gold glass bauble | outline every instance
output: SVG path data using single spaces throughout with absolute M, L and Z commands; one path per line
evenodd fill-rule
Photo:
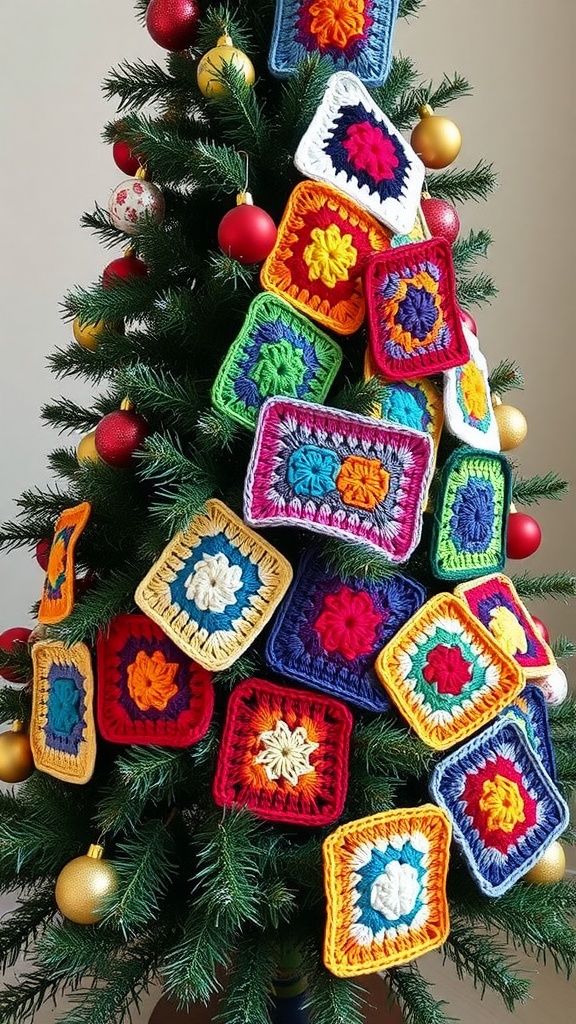
M 562 846 L 558 841 L 554 841 L 546 850 L 542 856 L 534 866 L 527 874 L 523 876 L 523 880 L 532 884 L 547 885 L 553 884 L 562 880 L 564 876 L 566 867 L 566 859 L 564 850 Z
M 528 428 L 527 422 L 522 412 L 514 406 L 502 403 L 494 405 L 494 412 L 499 431 L 501 451 L 510 451 L 518 447 L 525 439 L 527 434 Z
M 234 46 L 231 37 L 223 34 L 217 41 L 216 46 L 207 52 L 200 60 L 197 70 L 197 81 L 200 90 L 205 97 L 222 97 L 227 96 L 229 91 L 226 85 L 217 77 L 225 64 L 232 64 L 244 77 L 247 84 L 252 85 L 255 80 L 255 71 L 252 63 L 246 54 Z
M 456 124 L 448 118 L 435 114 L 429 105 L 423 105 L 419 111 L 421 119 L 412 131 L 411 140 L 412 147 L 427 168 L 434 169 L 441 169 L 446 167 L 456 159 L 460 151 L 462 142 L 461 134 Z
M 78 462 L 81 463 L 99 460 L 99 456 L 95 446 L 95 429 L 81 438 L 77 446 L 76 453 Z
M 112 864 L 103 858 L 103 848 L 98 845 L 91 845 L 87 854 L 73 859 L 61 871 L 56 882 L 55 895 L 56 903 L 61 913 L 69 920 L 77 924 L 86 925 L 97 923 L 103 916 L 101 909 L 104 900 L 116 891 L 118 884 L 118 879 L 116 871 Z
M 81 323 L 79 317 L 76 317 L 73 322 L 73 332 L 75 340 L 84 348 L 94 351 L 98 348 L 100 336 L 105 332 L 106 328 L 105 322 L 101 320 L 94 324 Z
M 7 783 L 17 783 L 25 781 L 34 772 L 34 763 L 28 735 L 21 721 L 14 721 L 11 730 L 0 734 L 0 781 Z

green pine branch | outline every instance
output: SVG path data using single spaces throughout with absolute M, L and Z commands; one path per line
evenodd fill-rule
M 488 231 L 481 230 L 477 231 L 471 230 L 466 238 L 458 238 L 452 246 L 452 255 L 454 265 L 457 275 L 466 274 L 470 272 L 470 268 L 476 264 L 478 260 L 487 257 L 488 250 L 493 241 L 492 237 Z
M 381 381 L 376 375 L 365 380 L 349 381 L 331 398 L 330 403 L 333 407 L 364 415 L 370 415 L 375 405 L 381 401 L 383 388 Z
M 32 665 L 30 649 L 27 643 L 17 640 L 9 651 L 0 648 L 0 672 L 7 669 L 18 678 L 15 680 L 19 683 L 26 683 L 30 681 L 32 677 Z M 0 697 L 3 691 L 0 688 Z
M 206 101 L 212 119 L 220 128 L 225 138 L 233 140 L 236 147 L 253 155 L 257 161 L 266 159 L 269 155 L 273 140 L 272 128 L 255 89 L 247 83 L 242 73 L 237 66 L 231 63 L 225 63 L 220 67 L 215 65 L 210 69 L 214 79 L 224 86 L 227 91 L 225 95 L 212 98 Z
M 26 1021 L 31 1021 L 36 1013 L 51 1002 L 56 1003 L 58 996 L 63 994 L 66 988 L 72 990 L 80 984 L 80 979 L 68 978 L 65 982 L 59 978 L 55 980 L 42 970 L 21 974 L 15 983 L 5 983 L 0 991 L 0 1018 L 3 1024 L 22 1024 Z
M 334 571 L 343 576 L 361 576 L 372 581 L 381 581 L 389 578 L 395 572 L 394 566 L 383 557 L 366 544 L 349 543 L 331 538 L 323 545 L 323 552 L 327 565 Z
M 198 93 L 194 66 L 190 62 L 189 75 L 183 74 L 176 78 L 155 62 L 135 61 L 122 61 L 117 68 L 112 69 L 103 82 L 102 89 L 105 99 L 109 100 L 114 99 L 118 101 L 118 110 L 122 112 L 138 110 L 150 103 L 157 102 L 178 107 L 184 107 L 197 99 Z
M 31 895 L 20 899 L 16 908 L 0 924 L 0 964 L 3 972 L 14 965 L 19 958 L 26 955 L 30 947 L 55 913 L 54 892 L 53 880 L 52 879 L 37 888 Z
M 424 6 L 425 0 L 400 0 L 398 15 L 399 18 L 408 18 L 417 15 L 420 9 Z
M 148 568 L 128 563 L 125 568 L 110 573 L 106 579 L 98 579 L 75 605 L 69 616 L 51 628 L 51 635 L 67 645 L 83 642 L 88 643 L 94 642 L 100 630 L 104 629 L 117 615 L 128 613 L 134 610 L 134 591 Z
M 270 995 L 276 964 L 275 950 L 269 934 L 255 929 L 245 929 L 233 955 L 233 967 L 219 1009 L 218 1018 L 219 1024 L 270 1024 Z
M 384 773 L 393 779 L 404 776 L 419 777 L 429 774 L 436 755 L 433 750 L 425 745 L 408 729 L 392 724 L 389 719 L 382 717 L 358 720 L 356 724 L 353 739 L 354 757 L 372 768 L 375 773 Z
M 405 91 L 391 109 L 390 116 L 394 124 L 398 129 L 407 131 L 413 128 L 420 118 L 419 109 L 427 103 L 435 109 L 439 109 L 453 102 L 470 94 L 471 88 L 467 80 L 456 72 L 452 77 L 445 75 L 437 87 L 431 82 L 426 85 L 422 84 L 410 88 Z
M 569 489 L 569 483 L 553 471 L 548 473 L 527 478 L 516 476 L 513 483 L 513 501 L 521 505 L 539 504 L 542 499 L 559 500 L 565 496 Z
M 280 135 L 284 151 L 294 152 L 311 121 L 323 97 L 328 80 L 333 70 L 331 63 L 327 58 L 323 58 L 316 54 L 312 54 L 304 59 L 299 65 L 294 75 L 292 75 L 283 83 L 281 100 L 274 126 L 276 133 Z M 286 160 L 286 166 L 293 170 L 291 161 Z M 282 173 L 283 169 L 281 165 L 278 169 Z
M 63 398 L 53 402 L 45 403 L 41 410 L 41 417 L 47 424 L 56 429 L 61 433 L 74 431 L 84 433 L 93 430 L 103 415 L 97 411 L 88 409 L 68 398 Z M 112 411 L 113 405 L 106 411 Z
M 245 20 L 237 15 L 243 3 L 225 4 L 212 4 L 205 11 L 199 23 L 197 39 L 197 49 L 204 53 L 215 46 L 218 37 L 224 34 L 229 34 L 234 40 L 234 45 L 249 55 L 254 52 L 254 41 L 249 28 Z
M 88 229 L 96 236 L 103 247 L 109 249 L 126 243 L 126 236 L 124 232 L 114 226 L 107 211 L 95 203 L 94 211 L 91 213 L 86 212 L 82 216 L 80 222 L 81 226 Z
M 152 924 L 160 915 L 162 900 L 174 876 L 175 846 L 173 833 L 162 821 L 152 820 L 143 825 L 138 831 L 118 844 L 113 862 L 118 875 L 118 888 L 106 901 L 103 907 L 106 921 L 121 930 L 125 936 L 134 936 L 143 928 Z
M 416 964 L 409 964 L 402 967 L 394 968 L 387 973 L 387 980 L 393 999 L 400 1007 L 404 1024 L 448 1024 L 452 1018 L 448 1018 L 443 1011 L 447 1001 L 434 999 L 431 991 L 433 987 L 431 983 L 424 979 L 420 973 Z
M 366 998 L 365 990 L 358 984 L 346 979 L 334 977 L 323 965 L 318 954 L 317 948 L 309 942 L 303 946 L 303 970 L 308 982 L 306 998 L 310 1024 L 364 1024 L 364 1009 Z
M 521 976 L 516 969 L 517 964 L 507 951 L 506 946 L 473 926 L 464 924 L 451 914 L 450 934 L 443 948 L 444 955 L 454 963 L 457 975 L 461 981 L 466 975 L 471 977 L 475 988 L 479 989 L 482 997 L 488 988 L 498 993 L 509 1011 L 513 1013 L 518 1004 L 525 1002 L 529 995 L 531 984 L 529 979 Z
M 521 390 L 524 386 L 524 376 L 519 366 L 511 360 L 503 360 L 494 368 L 489 377 L 489 383 L 491 392 L 499 396 L 510 390 L 517 389 Z
M 566 636 L 561 636 L 554 639 L 551 643 L 551 647 L 554 655 L 557 660 L 567 659 L 576 656 L 576 643 Z
M 550 598 L 567 601 L 576 597 L 576 577 L 570 573 L 566 571 L 535 576 L 530 576 L 527 571 L 521 575 L 512 575 L 512 580 L 520 597 L 528 601 Z
M 494 190 L 497 184 L 497 178 L 492 165 L 481 159 L 472 170 L 456 168 L 429 174 L 427 178 L 427 189 L 432 196 L 452 202 L 465 202 L 470 199 L 477 201 L 486 199 Z
M 21 687 L 15 687 L 3 686 L 0 690 L 0 723 L 12 722 L 16 720 L 29 722 L 31 714 L 31 705 L 32 703 L 30 691 Z M 31 672 L 28 678 L 31 679 Z
M 141 112 L 128 114 L 119 121 L 114 121 L 105 126 L 103 133 L 104 142 L 126 141 L 146 166 L 152 180 L 161 186 L 172 185 L 180 188 L 193 185 L 195 180 L 192 148 L 195 140 L 206 135 L 206 125 L 183 115 L 175 119 L 171 117 L 152 117 Z
M 493 280 L 487 274 L 482 273 L 465 277 L 457 275 L 457 292 L 459 304 L 465 309 L 469 308 L 472 305 L 478 305 L 487 303 L 498 294 L 498 289 Z
M 101 284 L 95 284 L 88 288 L 76 286 L 65 295 L 62 305 L 70 319 L 78 315 L 82 322 L 94 324 L 101 320 L 109 323 L 146 317 L 160 298 L 158 283 L 152 275 L 142 278 L 133 278 L 127 282 L 116 278 L 112 287 L 103 288 Z
M 376 102 L 388 115 L 399 129 L 410 127 L 412 119 L 406 124 L 402 125 L 395 118 L 398 113 L 401 97 L 414 89 L 418 76 L 417 68 L 411 58 L 399 54 L 393 56 L 389 73 L 383 85 L 370 91 Z

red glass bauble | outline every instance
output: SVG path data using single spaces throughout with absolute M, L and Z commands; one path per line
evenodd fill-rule
M 242 203 L 226 213 L 220 223 L 218 230 L 218 244 L 224 253 L 243 264 L 248 265 L 262 262 L 269 254 L 275 245 L 277 234 L 277 227 L 268 213 L 260 207 L 247 203 Z
M 135 256 L 123 256 L 112 261 L 104 270 L 102 276 L 102 284 L 105 289 L 111 287 L 116 283 L 120 283 L 135 277 L 143 277 L 147 276 L 148 270 L 146 264 Z
M 8 653 L 12 653 L 14 648 L 14 643 L 22 643 L 27 644 L 32 630 L 22 627 L 14 627 L 3 631 L 0 635 L 0 649 Z M 11 668 L 2 668 L 0 671 L 0 676 L 10 682 L 17 683 L 23 681 Z
M 124 141 L 118 141 L 113 144 L 113 158 L 118 168 L 123 171 L 126 175 L 135 176 L 141 165 L 139 160 L 133 153 L 128 143 Z
M 36 546 L 35 553 L 36 560 L 43 571 L 47 571 L 50 552 L 51 550 L 51 542 L 47 539 L 41 539 Z
M 460 230 L 460 221 L 456 208 L 444 200 L 432 197 L 421 199 L 421 209 L 432 237 L 442 237 L 452 246 Z
M 472 333 L 476 337 L 478 337 L 478 333 L 477 326 L 476 322 L 470 313 L 466 310 L 460 307 L 459 310 L 460 319 L 464 324 Z
M 531 614 L 532 621 L 537 631 L 545 642 L 549 643 L 550 639 L 550 635 L 548 630 L 545 624 L 538 618 Z
M 159 45 L 167 50 L 177 52 L 192 46 L 196 38 L 198 23 L 200 16 L 200 10 L 196 0 L 152 0 L 147 9 L 146 26 L 153 40 Z
M 124 468 L 129 465 L 133 454 L 141 445 L 149 432 L 148 424 L 140 415 L 131 410 L 117 410 L 105 416 L 96 427 L 95 436 L 95 447 L 101 459 L 109 465 Z
M 509 514 L 506 544 L 506 554 L 509 559 L 521 559 L 531 556 L 539 548 L 541 541 L 541 530 L 539 525 L 533 517 L 521 512 L 517 512 Z

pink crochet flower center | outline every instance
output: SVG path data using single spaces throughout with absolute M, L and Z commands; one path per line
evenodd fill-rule
M 393 179 L 399 164 L 394 145 L 390 138 L 386 136 L 383 130 L 367 122 L 360 122 L 349 126 L 342 144 L 347 153 L 349 161 L 356 170 L 362 170 L 368 173 L 375 182 Z
M 325 597 L 322 610 L 313 627 L 316 631 L 325 650 L 331 653 L 338 653 L 350 661 L 360 656 L 369 654 L 373 651 L 376 640 L 378 627 L 382 619 L 381 615 L 376 609 L 369 594 L 362 592 L 356 592 L 346 586 L 342 586 L 338 591 Z

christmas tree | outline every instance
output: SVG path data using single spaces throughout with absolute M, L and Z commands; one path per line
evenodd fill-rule
M 309 1019 L 310 1024 L 350 1024 L 364 1020 L 362 976 L 382 970 L 408 1024 L 441 1024 L 449 1016 L 418 970 L 418 956 L 435 948 L 478 986 L 498 991 L 510 1011 L 528 995 L 529 982 L 515 967 L 514 947 L 545 956 L 567 973 L 576 961 L 575 886 L 564 880 L 561 838 L 570 839 L 566 801 L 574 788 L 576 708 L 555 661 L 574 652 L 570 640 L 550 640 L 527 606 L 537 596 L 574 596 L 569 574 L 505 576 L 505 557 L 524 558 L 538 547 L 538 523 L 517 508 L 567 489 L 554 473 L 523 480 L 506 455 L 522 442 L 526 424 L 506 394 L 523 384 L 520 369 L 505 359 L 488 374 L 469 307 L 493 297 L 495 285 L 477 267 L 491 240 L 481 229 L 461 237 L 454 202 L 487 198 L 496 181 L 491 166 L 453 167 L 461 143 L 455 123 L 437 113 L 471 91 L 459 74 L 426 84 L 409 58 L 391 55 L 394 21 L 417 13 L 420 0 L 200 3 L 190 0 L 139 0 L 136 10 L 167 57 L 166 64 L 124 63 L 109 75 L 104 91 L 119 109 L 104 133 L 123 176 L 108 205 L 84 216 L 85 225 L 118 251 L 95 286 L 74 288 L 65 299 L 75 339 L 50 358 L 55 374 L 85 377 L 99 393 L 90 409 L 66 400 L 45 407 L 46 423 L 85 434 L 77 450 L 61 447 L 49 457 L 58 485 L 22 495 L 19 518 L 2 529 L 2 546 L 34 548 L 46 574 L 34 634 L 3 633 L 1 718 L 15 726 L 0 739 L 0 777 L 21 787 L 0 797 L 0 876 L 4 890 L 21 889 L 20 905 L 0 927 L 3 965 L 26 949 L 31 970 L 0 994 L 0 1021 L 29 1021 L 43 1001 L 72 988 L 76 1003 L 61 1018 L 72 1024 L 121 1022 L 151 980 L 191 1010 L 220 991 L 219 1018 L 230 1024 Z

